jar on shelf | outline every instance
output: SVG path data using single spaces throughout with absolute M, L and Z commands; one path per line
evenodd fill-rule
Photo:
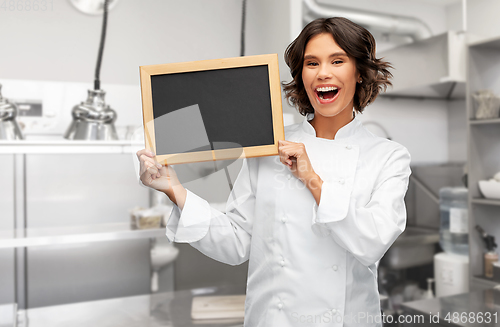
M 440 197 L 440 245 L 444 251 L 451 254 L 464 255 L 468 255 L 469 253 L 468 232 L 468 192 L 467 188 L 461 187 L 445 187 L 440 189 L 439 195 Z
M 475 108 L 476 106 L 475 117 L 477 119 L 485 119 L 498 118 L 500 109 L 500 98 L 494 93 L 490 90 L 480 90 L 473 93 L 472 97 L 475 101 Z

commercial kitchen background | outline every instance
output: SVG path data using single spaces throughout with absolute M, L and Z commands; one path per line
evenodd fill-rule
M 89 151 L 75 145 L 74 150 L 4 147 L 0 155 L 0 229 L 8 231 L 23 222 L 30 228 L 49 228 L 129 222 L 128 210 L 136 206 L 149 207 L 152 193 L 138 184 L 132 151 L 97 146 Z M 26 142 L 32 140 L 59 141 L 71 121 L 71 108 L 86 98 L 87 89 L 92 88 L 102 17 L 82 14 L 67 0 L 47 0 L 48 9 L 44 11 L 9 10 L 9 1 L 0 0 L 0 82 L 3 96 L 15 100 L 40 100 L 43 104 L 43 117 L 20 117 L 26 137 Z M 101 73 L 102 89 L 106 91 L 106 102 L 119 113 L 115 125 L 124 139 L 143 125 L 138 66 L 239 56 L 242 1 L 230 0 L 149 1 L 121 0 L 109 13 L 106 43 Z M 124 240 L 0 249 L 0 304 L 17 302 L 29 308 L 150 293 L 151 289 L 150 238 Z M 459 173 L 467 159 L 467 123 L 465 98 L 393 97 L 378 97 L 360 117 L 374 133 L 391 138 L 407 147 L 411 154 L 413 166 L 437 166 L 458 163 Z M 324 0 L 317 3 L 370 12 L 414 17 L 427 25 L 434 35 L 467 29 L 466 36 L 477 41 L 500 36 L 500 2 L 493 0 L 468 0 L 464 17 L 463 0 L 356 0 L 348 1 Z M 246 55 L 279 53 L 281 81 L 291 81 L 289 71 L 283 60 L 284 49 L 298 34 L 303 26 L 304 4 L 299 0 L 251 0 L 247 2 L 246 31 Z M 227 281 L 241 283 L 246 267 L 223 268 L 203 260 L 204 271 L 196 270 L 198 257 L 194 250 L 181 246 L 181 252 L 176 261 L 160 270 L 159 290 L 164 291 L 213 285 Z M 225 175 L 220 172 L 185 185 L 216 205 L 226 201 L 229 190 Z M 373 30 L 379 53 L 410 43 L 411 38 Z M 419 221 L 419 217 L 409 213 L 409 224 L 439 229 L 439 215 L 434 216 L 432 221 Z M 304 119 L 283 100 L 286 125 Z M 442 59 L 421 53 L 430 66 Z M 415 70 L 413 80 L 425 79 L 424 70 Z M 238 174 L 237 163 L 229 167 L 232 179 Z

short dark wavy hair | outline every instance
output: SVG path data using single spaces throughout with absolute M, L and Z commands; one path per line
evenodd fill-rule
M 388 85 L 393 85 L 389 80 L 393 76 L 387 68 L 393 68 L 390 63 L 375 57 L 376 49 L 375 39 L 367 29 L 343 17 L 333 17 L 329 18 L 319 18 L 306 25 L 300 34 L 287 48 L 285 52 L 285 62 L 289 66 L 293 80 L 289 83 L 283 83 L 287 101 L 296 107 L 301 114 L 305 116 L 309 113 L 315 113 L 307 95 L 302 79 L 302 74 L 305 48 L 310 39 L 319 34 L 326 33 L 331 34 L 336 42 L 347 54 L 351 58 L 355 59 L 357 70 L 360 74 L 363 83 L 357 83 L 353 101 L 353 106 L 356 112 L 362 113 L 364 108 L 375 100 L 379 93 L 386 90 Z

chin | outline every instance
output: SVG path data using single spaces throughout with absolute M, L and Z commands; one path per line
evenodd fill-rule
M 337 116 L 347 110 L 348 112 L 348 109 L 346 108 L 340 109 L 342 110 L 336 109 L 331 109 L 323 108 L 319 109 L 315 108 L 314 109 L 315 114 L 325 117 L 333 117 Z
M 332 117 L 339 116 L 337 115 L 341 112 L 335 112 L 319 110 L 315 110 L 315 115 L 318 115 L 324 117 Z

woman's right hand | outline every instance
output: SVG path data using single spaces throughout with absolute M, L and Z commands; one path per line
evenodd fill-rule
M 154 153 L 146 149 L 141 149 L 136 154 L 140 162 L 140 181 L 146 186 L 165 193 L 169 197 L 171 201 L 177 204 L 182 209 L 186 198 L 187 192 L 179 181 L 173 168 L 167 165 L 162 165 L 156 161 Z

